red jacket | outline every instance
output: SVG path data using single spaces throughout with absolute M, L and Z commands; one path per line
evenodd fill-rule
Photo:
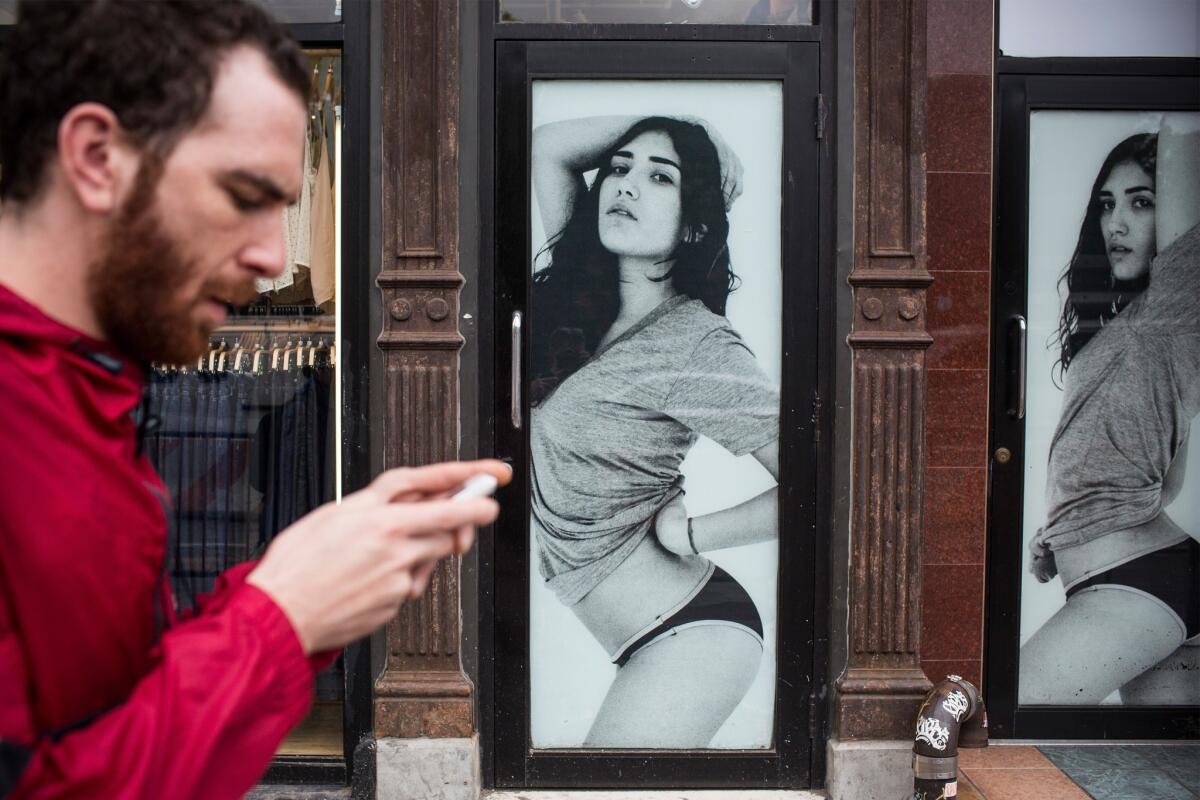
M 143 382 L 142 370 L 106 345 L 58 323 L 0 285 L 0 470 L 0 740 L 5 770 L 19 774 L 12 798 L 235 798 L 249 790 L 265 770 L 283 737 L 308 711 L 317 661 L 306 658 L 286 616 L 268 596 L 244 582 L 250 563 L 228 571 L 190 619 L 177 623 L 164 583 L 165 521 L 162 485 L 148 460 L 138 454 L 132 413 L 139 404 Z

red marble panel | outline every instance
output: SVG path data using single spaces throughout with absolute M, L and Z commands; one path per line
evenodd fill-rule
M 965 659 L 931 660 L 921 659 L 921 667 L 928 679 L 935 684 L 949 675 L 957 675 L 970 682 L 982 691 L 982 661 L 978 659 Z
M 988 369 L 955 370 L 929 369 L 927 375 L 926 455 L 928 467 L 964 466 L 987 467 Z
M 942 272 L 937 275 L 935 281 L 927 292 L 927 329 L 934 339 L 926 361 L 928 369 L 988 369 L 989 336 L 990 274 L 982 272 Z
M 991 75 L 994 46 L 993 31 L 993 4 L 988 0 L 928 0 L 927 37 L 927 73 L 931 75 L 953 73 L 983 75 Z
M 928 78 L 927 99 L 927 169 L 931 171 L 966 172 L 988 172 L 991 164 L 992 104 L 991 80 L 990 76 L 962 75 L 935 75 Z
M 945 270 L 989 272 L 991 264 L 991 190 L 990 175 L 983 173 L 930 172 L 927 176 L 927 225 L 928 269 L 934 273 Z
M 925 469 L 923 509 L 922 564 L 983 564 L 986 556 L 986 526 L 987 470 L 981 467 L 937 467 Z
M 977 660 L 982 658 L 982 637 L 984 574 L 984 565 L 941 565 L 922 569 L 922 628 L 920 652 L 923 660 Z

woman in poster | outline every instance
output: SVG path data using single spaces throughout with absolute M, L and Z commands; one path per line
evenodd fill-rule
M 707 436 L 736 455 L 751 454 L 778 480 L 778 391 L 724 315 L 726 300 L 738 281 L 730 267 L 727 208 L 740 193 L 740 161 L 702 121 L 671 118 L 592 117 L 545 124 L 533 133 L 533 182 L 546 231 L 554 232 L 541 255 L 550 262 L 533 276 L 532 507 L 540 570 L 548 585 L 606 651 L 618 670 L 585 740 L 585 747 L 704 748 L 746 693 L 757 672 L 763 649 L 761 618 L 743 586 L 699 553 L 777 537 L 777 491 L 774 487 L 730 509 L 689 518 L 682 494 L 680 464 L 700 434 Z M 589 187 L 583 176 L 598 170 Z
M 1050 448 L 1046 523 L 1031 544 L 1033 572 L 1042 583 L 1060 574 L 1068 601 L 1021 649 L 1020 703 L 1096 705 L 1118 688 L 1125 704 L 1200 704 L 1200 686 L 1193 678 L 1199 659 L 1200 619 L 1200 532 L 1182 530 L 1163 509 L 1182 488 L 1189 428 L 1200 411 L 1200 219 L 1200 130 L 1175 130 L 1168 119 L 1160 133 L 1131 136 L 1112 150 L 1096 177 L 1076 251 L 1063 278 L 1067 294 L 1058 338 L 1064 407 Z

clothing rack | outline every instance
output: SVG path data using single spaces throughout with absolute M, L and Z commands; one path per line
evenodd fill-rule
M 152 364 L 153 371 L 162 375 L 193 372 L 214 374 L 219 373 L 260 374 L 270 371 L 310 368 L 332 368 L 337 358 L 336 344 L 332 331 L 296 329 L 291 327 L 274 330 L 222 331 L 214 335 L 207 353 L 198 357 L 196 361 L 183 365 Z

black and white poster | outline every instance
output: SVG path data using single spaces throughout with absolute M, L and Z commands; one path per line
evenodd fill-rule
M 531 371 L 530 672 L 532 745 L 537 748 L 768 749 L 773 731 L 778 553 L 778 457 L 781 350 L 781 255 L 782 85 L 776 81 L 540 80 L 532 86 L 530 227 L 534 257 L 530 323 Z
M 1021 648 L 1018 698 L 1021 705 L 1200 705 L 1200 446 L 1190 441 L 1200 406 L 1200 114 L 1120 111 L 1036 111 L 1031 114 L 1029 143 L 1027 392 L 1023 534 L 1025 570 L 1021 590 Z

